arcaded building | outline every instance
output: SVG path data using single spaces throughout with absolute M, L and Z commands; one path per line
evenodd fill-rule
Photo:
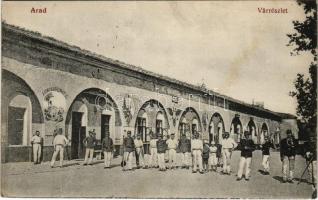
M 31 148 L 30 139 L 37 129 L 44 139 L 43 160 L 48 160 L 52 157 L 53 147 L 54 130 L 63 128 L 63 133 L 70 139 L 69 150 L 71 159 L 83 158 L 83 148 L 82 141 L 89 131 L 95 129 L 96 136 L 99 141 L 109 132 L 115 143 L 119 147 L 128 129 L 134 134 L 140 133 L 144 142 L 146 153 L 151 133 L 168 135 L 174 132 L 178 138 L 183 132 L 190 138 L 195 130 L 199 131 L 202 139 L 218 142 L 223 132 L 229 132 L 232 137 L 239 142 L 244 129 L 251 132 L 253 140 L 258 144 L 262 143 L 264 136 L 269 135 L 276 144 L 284 136 L 286 129 L 292 129 L 297 138 L 298 132 L 296 121 L 294 116 L 283 114 L 268 110 L 262 107 L 245 103 L 202 87 L 192 85 L 133 66 L 92 53 L 31 31 L 3 23 L 2 28 L 2 48 L 1 141 L 2 162 L 31 161 Z

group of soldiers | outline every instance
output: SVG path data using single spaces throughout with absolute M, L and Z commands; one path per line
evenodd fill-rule
M 233 150 L 236 149 L 240 151 L 240 157 L 239 166 L 237 174 L 237 181 L 239 181 L 244 177 L 247 182 L 250 178 L 251 164 L 253 152 L 256 148 L 250 132 L 245 131 L 241 140 L 238 144 L 231 138 L 228 132 L 224 133 L 218 144 L 213 141 L 203 140 L 199 139 L 199 133 L 195 132 L 192 138 L 188 139 L 184 133 L 178 140 L 173 133 L 169 135 L 169 138 L 164 138 L 162 134 L 150 134 L 149 151 L 149 155 L 146 163 L 144 146 L 140 133 L 134 138 L 129 130 L 123 141 L 122 149 L 123 151 L 121 164 L 124 171 L 128 171 L 133 170 L 134 161 L 133 156 L 135 158 L 137 169 L 142 168 L 159 168 L 159 171 L 166 171 L 168 168 L 172 170 L 179 167 L 185 169 L 192 169 L 192 173 L 198 173 L 216 172 L 218 167 L 222 167 L 221 174 L 226 175 L 231 175 L 231 158 Z M 287 137 L 280 142 L 280 156 L 282 164 L 283 183 L 289 182 L 292 183 L 294 174 L 296 151 L 298 142 L 294 137 L 290 129 L 286 131 Z M 309 173 L 312 178 L 313 185 L 316 187 L 316 146 L 316 139 L 313 135 L 305 145 L 305 156 Z M 64 158 L 63 155 L 65 146 L 69 143 L 68 139 L 64 136 L 60 128 L 56 134 L 53 141 L 54 151 L 51 162 L 51 167 L 53 167 L 58 154 L 60 154 L 60 167 L 62 167 Z M 108 131 L 106 132 L 101 144 L 104 157 L 104 164 L 106 169 L 111 167 L 113 156 L 115 150 L 113 141 Z M 85 157 L 83 165 L 91 165 L 94 155 L 94 149 L 96 148 L 97 142 L 95 131 L 89 131 L 89 136 L 84 139 L 83 143 L 85 147 Z M 265 137 L 265 143 L 261 144 L 263 175 L 270 175 L 270 149 L 272 145 L 269 137 Z M 35 135 L 30 139 L 33 146 L 34 160 L 35 164 L 40 162 L 41 150 L 41 145 L 42 139 L 38 130 Z M 177 163 L 177 151 L 181 158 L 181 163 Z M 166 164 L 166 158 L 168 158 L 168 162 Z

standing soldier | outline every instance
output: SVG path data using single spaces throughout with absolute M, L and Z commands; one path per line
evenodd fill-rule
M 168 149 L 169 161 L 169 168 L 172 169 L 176 167 L 176 149 L 178 144 L 178 140 L 175 137 L 175 135 L 176 134 L 172 133 L 170 138 L 166 141 Z
M 158 162 L 159 166 L 159 171 L 166 171 L 165 162 L 165 153 L 167 148 L 166 145 L 166 141 L 162 139 L 162 135 L 161 134 L 158 136 L 157 145 Z
M 149 159 L 148 166 L 152 168 L 153 167 L 158 167 L 158 163 L 157 148 L 157 140 L 155 136 L 151 131 L 150 134 L 150 138 L 151 136 L 150 145 L 150 154 Z
M 251 169 L 250 166 L 251 164 L 252 154 L 255 149 L 255 145 L 252 139 L 251 138 L 251 134 L 247 131 L 245 131 L 244 134 L 245 138 L 240 140 L 240 142 L 238 148 L 240 151 L 241 149 L 241 154 L 238 172 L 237 175 L 237 181 L 240 181 L 242 178 L 243 173 L 244 169 L 244 165 L 246 165 L 245 172 L 245 180 L 248 181 L 249 181 L 249 177 Z
M 83 143 L 86 148 L 85 155 L 85 159 L 83 165 L 91 165 L 93 158 L 94 153 L 94 149 L 96 145 L 97 142 L 95 136 L 95 129 L 91 130 L 93 131 L 89 131 L 89 136 L 84 139 L 83 142 Z
M 308 174 L 311 180 L 311 182 L 313 186 L 314 194 L 313 192 L 313 197 L 315 197 L 317 192 L 316 190 L 317 182 L 317 147 L 316 138 L 313 134 L 315 134 L 315 132 L 309 134 L 312 134 L 309 138 L 309 141 L 305 143 L 305 156 L 307 165 L 309 165 L 308 168 Z M 307 130 L 310 131 L 312 130 Z
M 191 142 L 191 150 L 193 158 L 193 166 L 192 173 L 196 173 L 197 171 L 197 165 L 199 165 L 199 170 L 202 175 L 203 173 L 202 160 L 203 144 L 202 140 L 199 139 L 199 134 L 196 132 L 194 136 L 194 138 Z
M 209 160 L 210 148 L 208 144 L 208 140 L 204 140 L 203 151 L 202 153 L 203 167 L 204 172 L 208 172 L 209 170 Z
M 127 170 L 132 170 L 132 165 L 133 153 L 135 149 L 134 141 L 132 137 L 131 136 L 131 131 L 129 131 L 127 132 L 127 136 L 128 137 L 124 138 L 123 144 L 124 148 L 124 160 L 125 160 L 127 164 L 127 168 L 125 169 L 124 167 L 124 171 Z
M 182 168 L 187 168 L 188 170 L 190 165 L 189 162 L 189 155 L 191 151 L 191 141 L 188 139 L 187 139 L 185 134 L 182 134 L 181 139 L 179 141 L 179 147 L 181 155 L 182 164 Z
M 287 134 L 287 138 L 284 138 L 280 143 L 280 154 L 282 163 L 283 183 L 286 183 L 287 181 L 291 183 L 293 183 L 293 172 L 295 165 L 295 160 L 296 152 L 297 142 L 293 135 L 292 136 L 292 132 L 289 128 L 286 132 Z M 289 173 L 287 173 L 288 171 L 288 167 L 289 169 Z
M 268 136 L 265 136 L 265 142 L 262 146 L 261 144 L 262 154 L 262 164 L 264 171 L 263 175 L 268 175 L 270 174 L 269 169 L 270 171 L 270 148 L 272 147 L 272 143 L 270 141 Z
M 106 132 L 105 137 L 102 141 L 102 148 L 104 156 L 104 161 L 105 167 L 103 168 L 110 168 L 111 163 L 113 156 L 113 151 L 114 149 L 112 137 L 111 139 L 110 136 L 109 132 Z
M 226 174 L 230 175 L 231 171 L 231 159 L 232 151 L 237 147 L 237 143 L 231 138 L 229 137 L 229 133 L 225 131 L 223 140 L 221 142 L 222 147 L 222 151 L 223 169 L 222 174 Z
M 60 128 L 57 133 L 57 134 L 54 139 L 53 142 L 54 151 L 50 165 L 52 169 L 54 166 L 54 164 L 56 160 L 57 155 L 60 153 L 60 167 L 63 167 L 64 153 L 64 145 L 65 147 L 68 143 L 68 142 L 67 138 L 63 135 L 62 134 L 62 129 Z
M 144 153 L 143 142 L 142 142 L 140 134 L 138 134 L 136 139 L 134 141 L 136 157 L 136 161 L 137 169 L 141 168 L 139 167 L 145 168 L 144 159 Z
M 216 171 L 217 171 L 217 166 L 218 162 L 217 157 L 217 146 L 216 146 L 214 141 L 211 142 L 210 150 L 210 154 L 209 159 L 211 167 L 211 170 Z
M 39 164 L 41 161 L 41 154 L 42 150 L 41 147 L 43 143 L 43 139 L 40 135 L 40 132 L 37 130 L 35 134 L 35 135 L 32 136 L 31 140 L 31 144 L 33 148 L 33 160 L 34 164 Z

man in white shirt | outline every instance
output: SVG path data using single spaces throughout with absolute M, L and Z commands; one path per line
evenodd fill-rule
M 196 173 L 197 171 L 197 165 L 199 165 L 199 170 L 202 175 L 203 173 L 202 159 L 203 145 L 203 141 L 199 139 L 199 135 L 198 133 L 194 133 L 194 139 L 191 140 L 191 150 L 193 158 L 193 166 L 192 173 Z
M 42 149 L 41 150 L 41 146 L 43 142 L 41 135 L 40 137 L 40 132 L 37 130 L 35 134 L 36 135 L 33 135 L 31 139 L 31 143 L 33 148 L 33 160 L 34 164 L 38 164 L 42 161 L 40 161 Z
M 169 159 L 169 163 L 170 169 L 172 169 L 176 167 L 176 149 L 178 144 L 178 140 L 175 138 L 175 134 L 173 132 L 170 136 L 170 138 L 165 142 L 167 143 Z
M 237 147 L 237 143 L 231 137 L 230 139 L 229 134 L 230 133 L 226 132 L 224 134 L 223 140 L 221 141 L 222 149 L 223 166 L 223 170 L 222 173 L 230 175 L 231 171 L 230 161 L 231 159 L 232 151 Z
M 53 142 L 54 150 L 54 151 L 50 165 L 52 169 L 56 160 L 57 155 L 60 153 L 60 167 L 63 167 L 64 153 L 64 145 L 65 147 L 68 143 L 68 142 L 67 138 L 63 135 L 62 134 L 62 130 L 61 127 L 58 131 L 58 133 L 55 137 Z
M 150 136 L 151 138 L 149 146 L 150 146 L 150 153 L 148 165 L 150 168 L 155 167 L 155 168 L 158 167 L 158 163 L 157 150 L 157 140 L 152 132 L 151 134 L 150 132 Z
M 145 168 L 144 159 L 144 155 L 143 142 L 142 142 L 140 134 L 138 134 L 136 139 L 134 140 L 136 155 L 136 163 L 138 170 L 140 167 Z

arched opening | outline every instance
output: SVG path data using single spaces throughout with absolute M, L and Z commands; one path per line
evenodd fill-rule
M 23 146 L 29 145 L 29 141 L 32 136 L 32 108 L 30 98 L 25 95 L 20 94 L 16 96 L 10 101 L 9 107 L 8 118 L 8 141 L 9 145 L 25 145 Z
M 27 83 L 21 78 L 6 70 L 2 70 L 1 91 L 2 89 L 1 102 L 1 129 L 2 138 L 6 138 L 1 143 L 2 159 L 1 157 L 2 162 L 21 161 L 31 161 L 31 156 L 30 139 L 37 129 L 44 137 L 44 118 L 41 105 L 36 95 Z
M 242 124 L 238 115 L 236 115 L 233 119 L 231 124 L 230 131 L 230 137 L 231 137 L 237 142 L 239 142 L 242 137 L 243 131 L 243 129 Z
M 224 122 L 222 116 L 218 113 L 214 113 L 211 118 L 210 120 L 209 131 L 209 138 L 210 144 L 213 140 L 217 145 L 219 143 L 222 138 L 222 134 L 223 134 L 225 130 L 224 126 Z
M 156 100 L 152 99 L 143 104 L 138 112 L 136 121 L 135 126 L 135 133 L 132 134 L 140 134 L 144 144 L 145 153 L 148 153 L 149 151 L 150 133 L 153 132 L 157 137 L 159 133 L 160 134 L 164 135 L 164 136 L 168 134 L 169 125 L 167 115 L 165 110 L 162 104 Z
M 264 124 L 263 122 L 260 132 L 260 137 L 259 135 L 260 144 L 264 144 L 265 140 L 265 137 L 269 136 L 268 127 L 265 122 Z
M 88 134 L 89 130 L 95 130 L 98 143 L 97 149 L 100 149 L 102 140 L 105 136 L 107 132 L 114 141 L 116 145 L 116 140 L 120 140 L 121 129 L 121 120 L 119 111 L 117 105 L 114 101 L 109 94 L 102 90 L 97 88 L 91 88 L 83 91 L 75 97 L 68 111 L 65 123 L 65 130 L 66 134 L 71 140 L 71 155 L 72 159 L 84 158 L 84 148 L 82 142 Z
M 202 129 L 200 118 L 198 114 L 194 108 L 188 107 L 182 114 L 179 122 L 178 131 L 179 132 L 178 137 L 179 137 L 179 139 L 182 134 L 186 134 L 187 138 L 192 138 L 193 135 L 195 131 L 198 131 L 200 133 L 199 137 L 201 138 L 202 136 L 202 132 L 201 134 Z
M 254 119 L 250 119 L 250 120 L 247 125 L 246 130 L 251 134 L 252 138 L 252 140 L 253 140 L 256 145 L 258 141 L 257 140 L 257 131 L 256 126 L 253 120 Z

